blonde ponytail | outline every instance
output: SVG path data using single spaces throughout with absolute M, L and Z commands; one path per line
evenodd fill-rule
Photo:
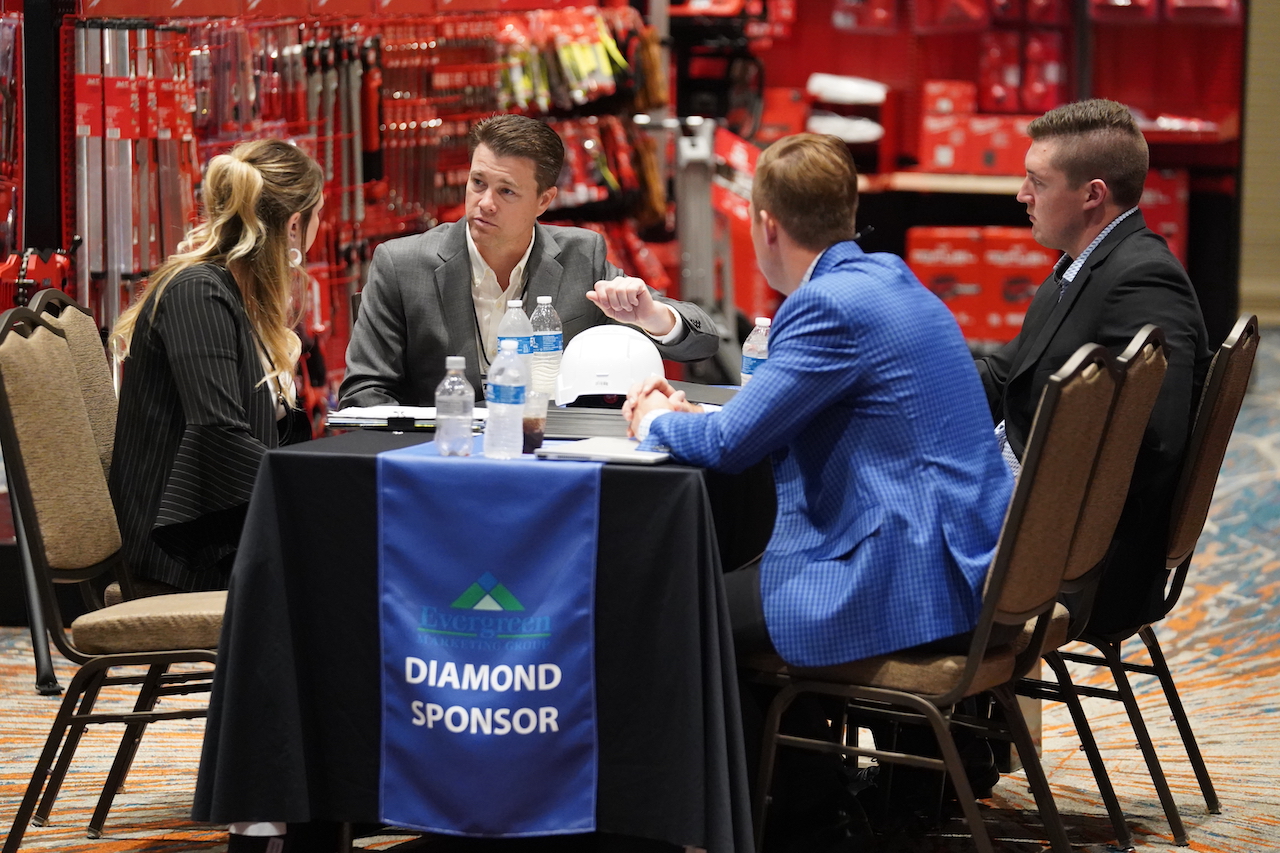
M 205 218 L 190 231 L 180 247 L 153 275 L 141 298 L 120 316 L 112 335 L 112 346 L 119 356 L 126 356 L 140 312 L 150 304 L 153 316 L 166 287 L 178 273 L 197 264 L 214 263 L 231 271 L 239 289 L 249 322 L 262 348 L 267 374 L 263 382 L 273 381 L 291 405 L 295 405 L 294 374 L 302 344 L 293 329 L 302 314 L 303 282 L 297 282 L 295 268 L 289 261 L 288 219 L 295 213 L 302 213 L 301 230 L 305 233 L 323 192 L 323 173 L 314 160 L 290 143 L 272 139 L 240 143 L 229 153 L 211 158 L 201 187 Z

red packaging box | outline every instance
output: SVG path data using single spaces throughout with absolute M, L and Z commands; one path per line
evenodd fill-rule
M 981 30 L 990 24 L 990 12 L 986 0 L 916 0 L 912 5 L 914 13 L 914 30 L 919 33 L 968 31 Z
M 992 21 L 1003 23 L 1012 23 L 1021 21 L 1024 15 L 1024 9 L 1023 0 L 990 0 Z
M 998 30 L 983 32 L 981 39 L 978 86 L 978 101 L 980 109 L 984 112 L 1017 113 L 1020 109 L 1019 92 L 1021 84 L 1021 35 L 1018 31 Z
M 922 119 L 919 160 L 922 170 L 934 172 L 967 172 L 968 148 L 968 117 L 956 115 L 934 115 L 924 114 Z
M 928 114 L 941 115 L 955 114 L 960 115 L 970 114 L 976 111 L 977 88 L 973 82 L 965 80 L 925 80 L 923 86 L 923 111 Z
M 1158 0 L 1090 0 L 1089 5 L 1090 18 L 1095 21 L 1123 23 L 1132 22 L 1155 22 L 1158 18 Z
M 906 238 L 907 264 L 923 284 L 942 300 L 952 312 L 966 340 L 986 340 L 982 257 L 983 237 L 981 228 L 927 226 L 908 228 Z
M 1070 24 L 1070 0 L 1026 0 L 1025 14 L 1027 22 L 1037 24 L 1064 25 Z
M 765 87 L 763 91 L 763 105 L 759 128 L 754 139 L 757 143 L 767 145 L 785 136 L 803 132 L 810 112 L 809 98 L 802 88 Z
M 1164 11 L 1166 19 L 1171 22 L 1182 22 L 1213 24 L 1239 24 L 1243 16 L 1241 0 L 1164 0 Z
M 976 174 L 1009 175 L 1016 176 L 1025 174 L 1024 162 L 1030 139 L 1026 132 L 1027 125 L 1035 116 L 978 115 L 968 116 L 968 156 L 965 161 L 966 171 Z
M 1038 288 L 1051 272 L 1060 255 L 1057 251 L 1044 248 L 1035 241 L 1030 228 L 988 226 L 982 229 L 983 288 L 982 321 L 988 340 L 1004 344 L 1016 336 L 1022 325 L 1027 307 Z
M 1041 113 L 1049 111 L 1066 102 L 1067 98 L 1063 38 L 1063 33 L 1055 30 L 1033 30 L 1027 32 L 1024 44 L 1024 68 L 1021 92 L 1021 108 L 1028 113 Z
M 1150 170 L 1146 179 L 1140 205 L 1145 222 L 1149 228 L 1164 237 L 1173 253 L 1185 267 L 1187 262 L 1186 255 L 1188 212 L 1189 175 L 1186 169 Z

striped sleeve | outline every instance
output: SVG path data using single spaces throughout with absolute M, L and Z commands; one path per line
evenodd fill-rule
M 244 395 L 245 367 L 242 363 L 248 324 L 234 295 L 209 274 L 175 282 L 165 291 L 152 328 L 165 350 L 186 421 L 164 489 L 152 534 L 153 539 L 172 555 L 199 563 L 201 553 L 236 539 L 266 446 L 252 434 Z M 266 386 L 257 386 L 252 393 L 270 396 Z

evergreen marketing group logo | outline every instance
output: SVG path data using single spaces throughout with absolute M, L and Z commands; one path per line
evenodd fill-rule
M 530 615 L 519 599 L 491 573 L 487 572 L 467 587 L 447 608 L 428 605 L 422 607 L 417 630 L 421 644 L 474 649 L 547 649 L 552 634 L 551 617 Z
M 490 573 L 486 572 L 483 576 L 469 586 L 451 605 L 452 609 L 498 611 L 524 611 L 524 607 L 514 595 Z

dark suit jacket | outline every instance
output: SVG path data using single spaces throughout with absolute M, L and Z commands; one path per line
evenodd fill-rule
M 467 379 L 482 399 L 470 265 L 464 219 L 421 234 L 382 243 L 375 251 L 346 358 L 347 371 L 340 389 L 340 406 L 366 406 L 384 404 L 433 405 L 435 389 L 444 376 L 447 355 L 463 355 L 467 362 Z M 598 234 L 584 229 L 536 224 L 533 249 L 526 267 L 525 311 L 529 313 L 538 296 L 549 295 L 561 319 L 565 344 L 584 329 L 611 322 L 585 295 L 597 281 L 622 274 L 607 261 L 604 241 Z M 675 345 L 657 345 L 663 357 L 686 362 L 712 356 L 719 347 L 717 329 L 709 317 L 697 306 L 654 296 L 680 312 L 688 331 Z
M 1126 218 L 1094 249 L 1060 300 L 1054 275 L 1042 285 L 1029 307 L 1021 333 L 1000 351 L 977 362 L 995 421 L 1005 420 L 1009 442 L 1020 459 L 1045 382 L 1081 344 L 1097 342 L 1117 356 L 1144 324 L 1153 323 L 1163 330 L 1171 353 L 1168 371 L 1143 439 L 1130 489 L 1095 607 L 1091 628 L 1106 632 L 1126 628 L 1156 614 L 1163 590 L 1170 504 L 1196 404 L 1211 355 L 1202 316 L 1191 282 L 1163 239 L 1146 227 L 1140 211 Z
M 125 559 L 134 574 L 190 590 L 225 588 L 262 453 L 278 444 L 275 397 L 262 381 L 264 371 L 239 291 L 227 270 L 207 263 L 179 272 L 161 295 L 154 316 L 149 308 L 139 315 L 124 368 L 109 485 L 119 521 Z

